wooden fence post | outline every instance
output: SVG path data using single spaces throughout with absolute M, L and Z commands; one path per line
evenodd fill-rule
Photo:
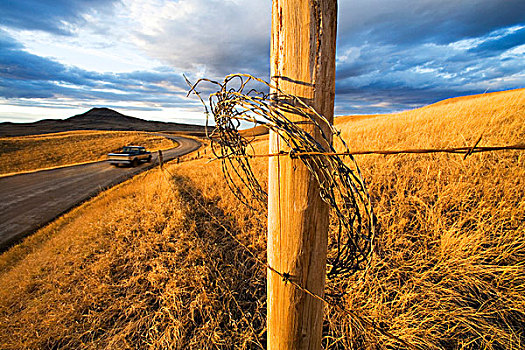
M 164 162 L 163 158 L 163 154 L 161 150 L 158 150 L 158 153 L 159 165 L 161 169 L 163 168 L 163 164 Z
M 270 266 L 283 273 L 289 274 L 291 280 L 319 295 L 324 295 L 326 268 L 327 235 L 329 220 L 329 207 L 321 200 L 319 187 L 314 178 L 300 160 L 287 157 L 271 157 L 269 161 L 268 246 L 268 262 Z M 271 65 L 272 83 L 283 92 L 300 97 L 329 120 L 333 121 L 335 86 L 335 60 L 337 13 L 337 0 L 273 0 L 272 18 Z M 268 269 L 268 349 L 321 349 L 323 315 L 323 303 L 301 291 Z M 273 131 L 270 135 L 270 154 L 286 149 L 284 141 Z M 306 122 L 302 127 L 322 142 L 320 132 Z M 304 120 L 295 115 L 287 115 L 290 120 L 299 122 Z

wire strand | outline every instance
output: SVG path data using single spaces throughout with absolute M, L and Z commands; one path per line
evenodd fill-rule
M 278 153 L 259 154 L 232 155 L 229 157 L 250 158 L 279 157 L 286 156 L 290 156 L 294 158 L 300 157 L 317 156 L 338 156 L 361 155 L 388 155 L 411 154 L 424 154 L 441 153 L 464 154 L 467 156 L 477 153 L 500 151 L 519 150 L 525 150 L 525 144 L 514 144 L 516 145 L 498 146 L 486 146 L 464 147 L 442 148 L 413 149 L 395 150 L 369 150 L 340 152 L 295 152 L 291 151 L 287 152 L 282 151 Z M 222 158 L 209 158 L 211 160 L 220 159 Z

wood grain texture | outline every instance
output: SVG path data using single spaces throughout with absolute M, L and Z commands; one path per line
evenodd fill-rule
M 290 274 L 291 278 L 302 286 L 319 295 L 323 295 L 326 271 L 326 253 L 328 222 L 328 206 L 321 199 L 317 183 L 300 160 L 286 157 L 271 157 L 269 163 L 268 264 L 284 273 Z M 337 0 L 273 0 L 272 19 L 271 63 L 272 82 L 283 92 L 301 97 L 329 120 L 333 121 L 335 86 L 335 55 L 337 16 Z M 321 349 L 321 341 L 323 310 L 322 303 L 294 287 L 269 270 L 268 275 L 268 349 Z M 286 149 L 282 140 L 273 131 L 270 135 L 269 153 L 275 153 Z M 303 127 L 320 141 L 320 132 L 306 123 Z M 292 121 L 302 121 L 298 116 L 290 115 Z

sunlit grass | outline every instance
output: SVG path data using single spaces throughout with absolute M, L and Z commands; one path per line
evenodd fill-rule
M 157 168 L 103 194 L 36 233 L 0 257 L 0 348 L 65 348 L 259 348 L 265 346 L 265 268 L 257 264 L 200 205 L 203 205 L 261 259 L 265 258 L 266 209 L 253 212 L 241 204 L 226 187 L 218 163 L 201 159 L 167 166 L 175 176 L 169 179 L 172 188 Z M 372 196 L 379 229 L 372 265 L 367 275 L 328 281 L 327 291 L 347 291 L 340 305 L 409 342 L 426 349 L 521 349 L 525 342 L 525 156 L 520 151 L 470 155 L 465 161 L 461 155 L 358 156 L 358 160 Z M 502 145 L 522 142 L 525 129 L 525 100 L 524 89 L 472 98 L 465 98 L 399 114 L 339 121 L 338 125 L 352 149 L 392 149 L 472 145 L 483 132 L 482 145 Z M 325 307 L 324 347 L 338 349 L 397 349 L 399 345 L 334 308 Z M 264 184 L 267 172 L 267 158 L 254 161 L 254 171 Z M 267 153 L 266 139 L 254 143 L 257 153 Z

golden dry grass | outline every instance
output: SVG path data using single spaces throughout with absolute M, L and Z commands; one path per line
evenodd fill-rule
M 48 134 L 17 137 L 6 137 L 0 138 L 0 174 L 13 173 L 93 161 L 105 159 L 106 154 L 118 150 L 127 144 L 136 144 L 145 146 L 151 150 L 166 149 L 174 146 L 175 142 L 160 136 L 142 132 L 116 131 L 73 131 Z
M 380 229 L 374 262 L 365 283 L 350 285 L 352 292 L 346 297 L 347 307 L 384 324 L 394 333 L 424 348 L 518 349 L 524 347 L 525 305 L 525 157 L 522 151 L 473 155 L 464 161 L 462 156 L 442 155 L 358 156 L 374 201 Z M 523 142 L 525 135 L 525 89 L 454 100 L 399 114 L 339 125 L 351 149 L 393 149 L 461 146 L 472 145 L 482 133 L 481 145 L 503 145 Z M 352 323 L 332 311 L 337 328 L 333 330 L 334 336 L 347 335 L 339 344 L 343 347 L 359 347 L 358 334 L 350 332 Z M 386 339 L 379 339 L 383 346 L 390 342 Z
M 170 180 L 176 189 L 174 194 L 158 170 L 150 171 L 100 196 L 53 223 L 0 257 L 0 348 L 66 348 L 260 348 L 265 346 L 265 270 L 234 242 L 200 205 L 204 206 L 264 260 L 266 219 L 264 208 L 255 213 L 240 204 L 228 190 L 216 162 L 197 160 L 169 166 L 175 177 Z M 358 160 L 368 183 L 378 218 L 379 231 L 372 266 L 362 282 L 350 279 L 329 280 L 328 291 L 346 290 L 340 305 L 424 349 L 522 349 L 525 345 L 525 157 L 522 152 L 508 151 L 474 155 L 464 160 L 458 155 L 359 156 Z M 465 98 L 394 115 L 338 123 L 352 149 L 393 149 L 421 147 L 461 146 L 474 142 L 483 131 L 482 145 L 521 143 L 525 134 L 525 92 L 519 90 L 473 98 Z M 324 347 L 334 349 L 393 349 L 401 346 L 328 305 L 325 309 Z M 253 167 L 264 183 L 267 160 L 258 158 Z M 267 151 L 267 140 L 255 142 L 257 152 Z
M 258 333 L 264 323 L 264 280 L 258 266 L 251 264 L 238 264 L 247 260 L 246 254 L 187 196 L 172 192 L 159 171 L 155 169 L 107 192 L 46 227 L 0 257 L 0 349 L 46 348 L 156 348 L 199 349 L 237 345 L 246 348 L 258 347 Z M 221 211 L 209 202 L 209 209 L 221 216 Z M 187 189 L 183 179 L 176 179 L 177 183 Z

